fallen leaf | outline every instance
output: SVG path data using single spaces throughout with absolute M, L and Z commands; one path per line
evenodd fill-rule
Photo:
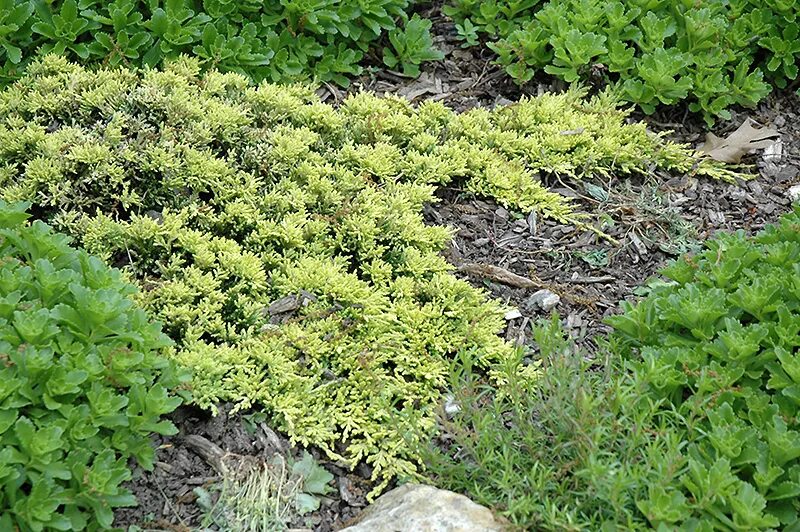
M 753 128 L 754 121 L 748 118 L 742 124 L 739 128 L 724 139 L 717 136 L 710 132 L 706 134 L 706 141 L 698 150 L 714 160 L 729 163 L 739 163 L 742 157 L 753 150 L 767 148 L 773 145 L 780 137 L 779 131 L 768 128 Z
M 422 96 L 428 94 L 438 94 L 442 92 L 442 85 L 441 80 L 428 73 L 422 73 L 418 79 L 399 89 L 396 93 L 411 101 L 413 101 Z

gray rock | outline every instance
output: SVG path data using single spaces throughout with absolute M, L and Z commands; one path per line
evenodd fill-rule
M 537 306 L 546 312 L 548 312 L 560 303 L 560 296 L 547 289 L 542 289 L 531 295 L 529 299 L 529 304 Z
M 466 497 L 453 492 L 419 484 L 405 484 L 381 496 L 358 516 L 354 525 L 345 528 L 340 532 L 489 532 L 502 531 L 506 529 L 501 523 L 495 520 L 490 510 L 473 502 Z

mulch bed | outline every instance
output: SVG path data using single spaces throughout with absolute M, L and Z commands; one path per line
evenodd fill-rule
M 198 505 L 196 488 L 202 488 L 215 497 L 214 487 L 223 480 L 207 450 L 210 445 L 215 451 L 234 455 L 227 462 L 255 457 L 268 461 L 275 453 L 300 459 L 298 449 L 291 449 L 287 439 L 271 430 L 265 423 L 245 412 L 231 413 L 231 406 L 220 407 L 217 417 L 193 407 L 180 407 L 170 418 L 180 430 L 178 435 L 171 437 L 159 437 L 155 439 L 157 459 L 153 471 L 146 471 L 136 465 L 134 469 L 134 479 L 127 484 L 139 501 L 138 507 L 120 509 L 116 512 L 115 526 L 124 527 L 135 525 L 144 530 L 184 532 L 203 529 L 203 509 Z M 366 495 L 371 488 L 368 480 L 372 471 L 362 466 L 350 471 L 325 459 L 315 450 L 310 450 L 314 458 L 335 476 L 334 485 L 338 489 L 324 499 L 320 510 L 290 524 L 296 528 L 314 530 L 335 530 L 342 527 L 366 506 Z M 209 525 L 208 530 L 217 530 Z
M 748 116 L 782 132 L 782 157 L 770 160 L 755 155 L 747 161 L 758 178 L 737 185 L 655 173 L 647 178 L 623 177 L 591 182 L 551 178 L 547 185 L 574 199 L 577 210 L 586 214 L 588 222 L 606 221 L 603 230 L 609 238 L 599 237 L 595 232 L 511 212 L 492 201 L 474 197 L 457 189 L 441 189 L 438 204 L 426 206 L 425 215 L 429 223 L 449 225 L 457 231 L 446 256 L 456 266 L 481 265 L 503 270 L 531 280 L 536 288 L 524 288 L 497 281 L 496 276 L 481 274 L 473 266 L 457 273 L 517 310 L 508 320 L 507 339 L 530 344 L 530 324 L 548 316 L 532 295 L 541 287 L 561 296 L 555 309 L 577 342 L 591 351 L 592 337 L 608 330 L 602 319 L 617 310 L 618 301 L 635 296 L 635 290 L 669 260 L 690 251 L 718 231 L 743 230 L 751 234 L 792 208 L 788 189 L 800 181 L 800 98 L 789 91 L 771 96 L 755 110 L 738 112 L 714 129 L 719 137 L 731 132 Z M 141 503 L 135 508 L 118 510 L 115 525 L 125 527 L 134 524 L 146 530 L 199 530 L 202 518 L 193 488 L 212 486 L 220 477 L 187 436 L 199 436 L 226 452 L 249 456 L 269 457 L 273 452 L 288 452 L 288 442 L 261 423 L 255 424 L 223 407 L 218 417 L 184 406 L 171 417 L 180 430 L 177 436 L 157 439 L 157 465 L 152 473 L 137 469 L 130 486 Z M 451 23 L 438 14 L 436 5 L 427 15 L 434 20 L 437 45 L 447 54 L 444 62 L 427 66 L 415 81 L 381 69 L 356 80 L 349 90 L 402 95 L 415 102 L 434 98 L 459 111 L 479 106 L 490 107 L 518 99 L 522 95 L 563 88 L 544 80 L 519 89 L 492 63 L 489 50 L 463 50 L 455 38 Z M 293 526 L 323 531 L 339 529 L 366 505 L 370 471 L 362 466 L 352 473 L 314 453 L 321 463 L 335 475 L 336 490 L 317 512 Z M 672 130 L 670 138 L 693 144 L 702 142 L 706 124 L 679 109 L 645 118 L 655 131 Z M 317 91 L 330 104 L 341 100 L 347 93 L 330 85 Z
M 794 94 L 774 96 L 750 114 L 738 113 L 716 130 L 719 136 L 727 135 L 749 116 L 759 123 L 779 130 L 782 135 L 782 153 L 780 159 L 755 155 L 746 160 L 754 179 L 734 184 L 660 173 L 647 177 L 614 177 L 605 181 L 583 181 L 549 178 L 551 188 L 573 199 L 578 211 L 595 223 L 605 220 L 602 230 L 609 238 L 604 238 L 595 232 L 511 212 L 490 200 L 468 197 L 457 190 L 445 190 L 440 194 L 441 204 L 426 207 L 426 215 L 429 222 L 453 226 L 458 230 L 446 255 L 453 265 L 474 264 L 497 266 L 529 279 L 562 297 L 556 309 L 579 344 L 597 334 L 607 331 L 602 319 L 618 310 L 618 301 L 635 296 L 634 291 L 671 259 L 696 249 L 716 232 L 741 230 L 753 234 L 791 209 L 790 188 L 800 182 L 800 99 Z M 537 290 L 500 283 L 487 276 L 460 274 L 475 283 L 485 286 L 491 294 L 518 309 L 520 315 L 509 322 L 507 338 L 524 341 L 528 323 L 548 316 L 531 296 Z M 704 129 L 696 120 L 691 122 L 669 123 L 669 127 L 680 128 L 669 134 L 672 139 L 693 144 L 703 141 Z

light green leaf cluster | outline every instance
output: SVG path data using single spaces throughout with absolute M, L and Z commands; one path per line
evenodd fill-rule
M 452 235 L 448 229 L 424 224 L 422 205 L 433 200 L 436 185 L 455 182 L 512 206 L 564 221 L 575 219 L 567 200 L 540 184 L 538 173 L 644 172 L 653 165 L 707 172 L 716 167 L 695 161 L 688 151 L 649 134 L 642 125 L 625 125 L 625 115 L 608 96 L 584 102 L 580 92 L 530 99 L 510 107 L 459 115 L 434 102 L 414 108 L 405 100 L 363 94 L 349 98 L 337 109 L 319 102 L 311 89 L 300 86 L 251 85 L 242 75 L 211 72 L 200 77 L 196 60 L 180 60 L 162 71 L 87 70 L 52 55 L 29 66 L 28 75 L 0 94 L 0 198 L 32 201 L 35 214 L 77 237 L 86 249 L 120 268 L 142 288 L 138 300 L 164 323 L 164 330 L 177 342 L 172 356 L 193 370 L 194 401 L 209 409 L 222 400 L 265 409 L 295 442 L 318 445 L 330 455 L 352 464 L 364 459 L 373 466 L 380 490 L 391 477 L 414 475 L 417 458 L 407 441 L 421 427 L 430 426 L 452 355 L 469 349 L 491 375 L 513 350 L 496 335 L 503 327 L 503 309 L 466 283 L 455 278 L 440 253 Z

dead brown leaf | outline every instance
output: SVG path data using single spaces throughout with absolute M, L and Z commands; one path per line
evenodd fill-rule
M 773 129 L 764 127 L 760 128 L 753 127 L 754 121 L 748 117 L 739 128 L 724 139 L 717 136 L 712 133 L 707 133 L 705 142 L 699 151 L 713 159 L 722 162 L 735 164 L 740 162 L 742 157 L 753 150 L 766 148 L 770 146 L 780 138 L 780 133 Z

